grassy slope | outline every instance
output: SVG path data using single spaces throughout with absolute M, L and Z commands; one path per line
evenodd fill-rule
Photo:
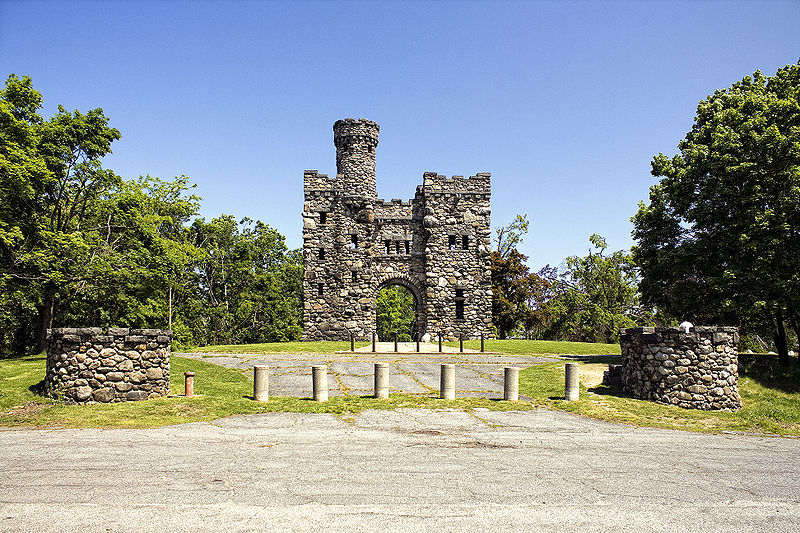
M 617 362 L 608 357 L 606 362 L 600 358 L 590 363 L 580 362 L 581 384 L 581 399 L 577 402 L 567 402 L 563 400 L 564 388 L 564 363 L 548 363 L 527 368 L 520 374 L 520 392 L 532 397 L 536 403 L 558 409 L 605 421 L 643 426 L 705 432 L 740 431 L 789 435 L 800 435 L 800 370 L 782 371 L 772 364 L 766 368 L 752 367 L 748 369 L 746 364 L 753 356 L 741 355 L 745 370 L 740 378 L 739 386 L 744 408 L 736 412 L 721 412 L 689 410 L 621 396 L 619 391 L 600 385 L 603 371 L 609 362 Z

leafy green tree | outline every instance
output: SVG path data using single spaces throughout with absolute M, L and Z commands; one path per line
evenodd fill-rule
M 788 362 L 786 319 L 797 333 L 800 326 L 800 278 L 795 262 L 800 252 L 800 63 L 780 69 L 772 78 L 758 71 L 727 88 L 716 92 L 699 103 L 692 129 L 678 145 L 680 153 L 672 157 L 660 153 L 652 160 L 652 174 L 662 180 L 651 188 L 649 205 L 641 204 L 634 218 L 634 257 L 641 270 L 643 300 L 669 316 L 690 321 L 739 325 L 747 332 L 759 333 L 771 329 L 782 361 Z
M 33 89 L 30 78 L 10 75 L 0 96 L 0 135 L 3 141 L 0 164 L 3 174 L 0 203 L 8 206 L 0 212 L 0 243 L 3 247 L 3 282 L 6 289 L 16 294 L 28 293 L 38 308 L 37 340 L 39 349 L 43 346 L 45 330 L 51 328 L 55 304 L 88 277 L 99 242 L 94 234 L 81 231 L 88 225 L 94 224 L 94 207 L 110 187 L 119 183 L 119 178 L 112 172 L 101 168 L 100 159 L 110 152 L 110 144 L 121 136 L 117 130 L 108 126 L 108 120 L 99 108 L 84 114 L 77 111 L 69 113 L 60 105 L 56 115 L 45 122 L 37 113 L 42 101 L 41 94 Z
M 302 330 L 301 320 L 302 290 L 302 258 L 298 250 L 287 251 L 284 236 L 266 224 L 245 218 L 239 223 L 230 215 L 223 215 L 208 222 L 198 218 L 191 226 L 192 242 L 204 250 L 203 256 L 196 264 L 198 301 L 187 315 L 191 315 L 197 344 L 226 344 L 294 340 L 300 337 Z
M 376 324 L 377 334 L 380 339 L 385 341 L 394 340 L 395 334 L 400 341 L 411 341 L 415 331 L 415 298 L 409 289 L 399 285 L 391 285 L 380 290 L 376 298 Z
M 492 303 L 492 319 L 499 338 L 504 339 L 522 326 L 528 331 L 547 316 L 547 304 L 542 298 L 549 285 L 535 273 L 531 273 L 526 263 L 528 258 L 517 250 L 517 245 L 521 243 L 530 226 L 526 215 L 517 215 L 511 223 L 496 230 L 495 250 L 490 253 L 493 298 Z
M 594 249 L 585 257 L 572 256 L 566 259 L 567 269 L 557 284 L 556 295 L 550 302 L 555 317 L 550 329 L 549 336 L 563 339 L 590 342 L 619 342 L 619 328 L 647 324 L 651 319 L 648 314 L 639 304 L 637 290 L 638 286 L 637 271 L 630 255 L 620 250 L 606 256 L 607 243 L 603 237 L 594 234 L 589 239 Z

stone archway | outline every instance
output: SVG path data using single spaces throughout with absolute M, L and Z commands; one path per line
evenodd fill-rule
M 392 286 L 400 286 L 408 290 L 413 296 L 415 304 L 414 307 L 414 326 L 412 332 L 412 338 L 417 334 L 424 334 L 426 330 L 427 320 L 425 309 L 426 309 L 423 299 L 423 295 L 418 286 L 410 280 L 402 277 L 395 277 L 386 279 L 377 285 L 375 292 L 375 299 L 382 289 Z

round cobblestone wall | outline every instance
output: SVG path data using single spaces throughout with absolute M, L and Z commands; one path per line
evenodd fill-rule
M 48 331 L 47 368 L 45 382 L 45 395 L 63 398 L 66 403 L 101 403 L 133 401 L 165 396 L 169 393 L 171 330 L 110 328 L 104 335 L 101 328 L 56 328 Z
M 623 391 L 637 398 L 688 408 L 707 410 L 734 409 L 742 408 L 738 388 L 738 327 L 696 326 L 687 331 L 677 328 L 656 328 L 650 327 L 622 329 L 620 341 L 622 354 L 622 374 L 621 379 Z

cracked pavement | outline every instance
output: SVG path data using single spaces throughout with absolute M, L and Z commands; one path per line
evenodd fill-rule
M 0 531 L 374 531 L 460 531 L 469 530 L 564 531 L 796 531 L 800 518 L 800 439 L 766 438 L 738 435 L 707 435 L 614 425 L 545 409 L 517 412 L 400 409 L 396 411 L 368 411 L 348 417 L 319 414 L 274 413 L 231 417 L 207 423 L 196 423 L 145 430 L 0 430 Z

